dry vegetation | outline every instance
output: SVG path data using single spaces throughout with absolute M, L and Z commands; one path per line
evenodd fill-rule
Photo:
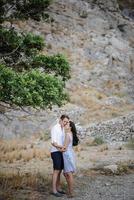
M 7 141 L 3 140 L 0 140 L 0 193 L 0 197 L 4 200 L 35 200 L 46 199 L 50 197 L 51 185 L 52 163 L 49 150 L 50 146 L 50 140 L 46 140 L 42 136 L 38 138 L 26 139 L 19 139 Z M 85 138 L 79 145 L 74 148 L 76 154 L 78 174 L 85 173 L 93 174 L 97 172 L 90 170 L 90 166 L 95 166 L 98 161 L 102 162 L 105 160 L 113 159 L 113 157 L 119 161 L 124 156 L 126 155 L 128 160 L 130 154 L 127 155 L 126 152 L 125 147 L 117 148 L 111 150 L 107 144 L 103 142 L 101 138 Z M 129 173 L 130 171 L 128 170 L 127 163 L 120 161 L 118 164 L 118 168 L 117 175 L 120 174 Z M 65 190 L 67 186 L 64 177 L 62 177 L 62 184 Z M 77 172 L 76 174 L 76 180 L 77 178 Z
M 133 150 L 134 150 L 134 138 L 133 138 L 131 139 L 130 139 L 126 145 L 127 148 Z
M 78 119 L 82 124 L 86 124 L 98 121 L 105 121 L 106 119 L 108 120 L 125 114 L 128 113 L 134 109 L 134 106 L 126 103 L 124 99 L 119 105 L 117 104 L 116 106 L 111 104 L 112 105 L 107 105 L 106 102 L 109 97 L 103 93 L 98 91 L 93 87 L 87 88 L 85 85 L 85 87 L 82 85 L 73 85 L 73 83 L 70 89 L 69 87 L 70 103 L 73 105 L 77 105 L 86 110 L 79 116 L 78 115 Z M 122 98 L 121 97 L 122 93 L 119 91 L 115 94 L 112 95 Z M 117 88 L 119 87 L 119 83 L 117 83 L 113 86 Z
M 26 162 L 34 158 L 37 158 L 41 160 L 45 159 L 45 158 L 50 156 L 49 150 L 44 147 L 40 148 L 35 145 L 32 143 L 28 144 L 28 141 L 22 140 L 3 141 L 1 139 L 0 144 L 0 159 L 1 163 L 3 161 L 10 163 L 12 163 L 19 160 L 24 160 L 22 161 Z
M 16 139 L 8 141 L 4 140 L 0 140 L 0 186 L 1 184 L 0 191 L 0 197 L 5 200 L 17 200 L 22 198 L 23 199 L 34 199 L 32 196 L 33 190 L 37 192 L 38 191 L 42 189 L 43 191 L 43 195 L 48 195 L 49 189 L 48 191 L 48 187 L 50 189 L 51 180 L 50 173 L 46 173 L 46 172 L 45 168 L 48 167 L 43 165 L 47 164 L 49 164 L 45 161 L 50 158 L 49 146 L 45 141 L 41 140 L 43 147 L 38 147 L 41 145 L 37 145 L 37 140 L 32 138 L 32 140 L 27 139 Z M 42 162 L 42 170 L 38 170 L 37 166 L 39 167 L 40 162 Z M 20 193 L 21 197 L 15 196 Z M 30 165 L 30 168 L 28 169 L 27 165 Z M 33 161 L 38 165 L 36 166 Z M 43 168 L 44 166 L 44 174 L 43 172 Z M 41 139 L 43 139 L 42 136 Z
M 35 191 L 43 191 L 43 196 L 48 195 L 51 187 L 51 181 L 50 177 L 42 175 L 43 174 L 33 174 L 29 173 L 25 174 L 21 174 L 18 172 L 14 173 L 6 174 L 1 173 L 0 176 L 0 186 L 1 184 L 0 197 L 7 200 L 7 199 L 11 200 L 12 199 L 17 200 L 19 199 L 18 195 L 20 192 L 21 199 L 25 199 L 25 194 L 27 197 L 26 199 L 32 199 L 30 197 L 34 190 Z

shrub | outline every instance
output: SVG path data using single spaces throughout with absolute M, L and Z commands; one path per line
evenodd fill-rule
M 129 170 L 128 165 L 127 163 L 120 162 L 116 163 L 118 164 L 118 166 L 116 174 L 119 175 L 126 174 L 128 171 Z
M 25 36 L 23 42 L 23 49 L 25 47 L 26 50 L 33 49 L 42 50 L 44 46 L 44 40 L 41 36 L 37 35 L 34 35 L 30 33 L 26 35 Z
M 4 28 L 1 28 L 0 31 L 0 53 L 4 54 L 5 52 L 6 54 L 10 53 L 20 46 L 20 45 L 22 42 L 22 37 L 13 29 L 8 30 Z
M 130 149 L 134 150 L 134 138 L 133 138 L 131 139 L 130 139 L 126 145 L 127 148 Z
M 93 142 L 94 145 L 100 145 L 104 143 L 103 139 L 100 137 L 96 137 Z

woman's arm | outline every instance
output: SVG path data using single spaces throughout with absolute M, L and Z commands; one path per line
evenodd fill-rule
M 63 145 L 66 150 L 68 146 L 70 142 L 70 140 L 69 133 L 65 133 L 65 136 L 64 145 Z
M 51 144 L 58 149 L 60 148 L 60 149 L 64 146 L 59 145 L 55 142 L 51 143 Z

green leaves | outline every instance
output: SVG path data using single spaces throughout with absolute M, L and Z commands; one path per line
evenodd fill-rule
M 23 42 L 23 47 L 24 45 L 25 49 L 32 48 L 33 49 L 42 50 L 45 44 L 44 45 L 44 40 L 41 36 L 37 35 L 34 35 L 30 33 L 26 35 L 25 36 Z
M 31 106 L 35 107 L 38 106 L 44 108 L 46 107 L 51 109 L 52 105 L 57 105 L 61 106 L 65 100 L 66 101 L 68 99 L 67 95 L 63 90 L 63 82 L 52 75 L 47 74 L 43 73 L 38 70 L 32 70 L 28 72 L 18 73 L 9 68 L 6 67 L 2 65 L 0 65 L 0 101 L 4 101 L 10 104 L 15 104 L 19 106 Z
M 5 54 L 10 53 L 19 47 L 22 42 L 22 36 L 21 36 L 13 29 L 7 30 L 9 29 L 1 28 L 0 31 L 0 53 L 4 53 L 2 54 L 7 53 Z
M 70 78 L 70 68 L 69 64 L 66 59 L 62 54 L 58 54 L 56 55 L 51 56 L 43 55 L 39 55 L 34 58 L 32 64 L 31 64 L 33 68 L 39 67 L 37 68 L 41 67 L 43 68 L 45 72 L 50 73 L 54 73 L 56 77 L 57 76 L 61 76 L 63 81 L 65 81 Z
M 25 69 L 31 68 L 31 66 L 30 64 L 33 57 L 36 56 L 39 51 L 42 50 L 45 45 L 44 39 L 40 36 L 38 35 L 34 35 L 30 33 L 26 34 L 17 33 L 14 29 L 9 29 L 1 28 L 0 31 L 0 52 L 1 56 L 6 64 L 7 65 L 14 68 L 15 70 L 22 71 Z

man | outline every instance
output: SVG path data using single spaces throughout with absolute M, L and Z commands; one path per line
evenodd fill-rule
M 64 135 L 64 127 L 68 122 L 69 124 L 69 117 L 66 115 L 62 115 L 60 118 L 59 123 L 56 124 L 51 130 L 51 141 L 52 145 L 51 152 L 51 157 L 53 161 L 53 167 L 52 184 L 52 194 L 57 197 L 61 197 L 64 194 L 66 194 L 61 190 L 60 185 L 60 176 L 62 169 L 63 171 L 64 165 L 63 157 L 62 153 L 64 148 L 63 149 Z

